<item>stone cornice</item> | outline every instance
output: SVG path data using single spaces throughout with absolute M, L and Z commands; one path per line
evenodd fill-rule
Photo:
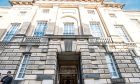
M 38 5 L 44 7 L 49 7 L 53 5 L 57 5 L 56 4 L 60 6 L 61 7 L 76 7 L 80 5 L 84 5 L 84 6 L 89 8 L 90 6 L 90 9 L 93 5 L 94 7 L 97 6 L 112 7 L 121 8 L 125 5 L 123 4 L 116 3 L 110 2 L 104 2 L 104 0 L 66 0 L 68 1 L 64 0 L 50 0 L 42 1 L 28 0 L 10 0 L 10 3 L 13 5 Z
M 123 8 L 124 4 L 117 3 L 111 2 L 104 2 L 102 3 L 104 7 L 108 7 L 117 8 Z
M 10 3 L 13 5 L 33 5 L 34 1 L 35 0 L 10 0 Z

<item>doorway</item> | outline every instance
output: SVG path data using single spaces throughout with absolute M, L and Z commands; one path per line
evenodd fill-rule
M 80 77 L 81 79 L 80 74 L 81 76 L 80 72 L 81 74 L 80 69 L 80 55 L 78 54 L 79 55 L 75 54 L 69 53 L 66 54 L 67 53 L 58 55 L 58 82 L 59 80 L 58 84 L 80 84 Z

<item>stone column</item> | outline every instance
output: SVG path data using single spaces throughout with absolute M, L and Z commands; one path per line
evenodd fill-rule
M 57 12 L 58 10 L 58 6 L 53 6 L 53 7 L 50 12 L 50 16 L 51 15 L 50 19 L 48 23 L 48 28 L 46 32 L 46 35 L 54 35 L 56 23 Z
M 48 49 L 48 54 L 47 55 L 45 67 L 44 71 L 44 75 L 45 77 L 43 79 L 42 84 L 55 84 L 56 75 L 57 63 L 57 58 L 56 49 Z
M 43 78 L 42 84 L 56 84 L 57 69 L 57 53 L 59 49 L 60 51 L 60 48 L 59 41 L 56 41 L 50 40 L 49 45 L 49 47 L 47 55 L 45 67 L 44 71 L 44 75 L 47 76 L 44 80 Z
M 95 58 L 90 56 L 90 52 L 88 47 L 88 43 L 87 40 L 80 40 L 82 41 L 77 41 L 77 47 L 79 47 L 81 54 L 81 66 L 82 74 L 81 72 L 82 76 L 82 79 L 84 84 L 95 84 L 93 83 L 94 79 L 98 79 L 99 78 L 98 67 L 96 64 L 92 64 L 93 59 L 95 61 L 96 61 Z M 90 79 L 92 80 L 89 80 Z

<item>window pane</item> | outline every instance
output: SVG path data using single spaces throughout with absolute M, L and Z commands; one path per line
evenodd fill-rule
M 75 33 L 74 28 L 74 23 L 64 23 L 64 30 L 63 34 L 66 35 L 74 35 L 74 31 Z
M 92 33 L 92 35 L 95 37 L 102 37 L 103 36 L 100 24 L 99 22 L 93 22 L 89 24 L 91 25 L 90 26 Z
M 11 24 L 11 26 L 9 30 L 3 40 L 3 42 L 10 42 L 11 40 L 14 36 L 18 30 L 18 27 L 21 25 L 18 23 L 13 23 L 15 24 Z
M 112 76 L 116 77 L 117 76 L 116 72 L 112 72 L 112 74 L 111 72 Z
M 45 33 L 44 33 L 47 29 L 48 28 L 47 23 L 48 22 L 43 22 L 45 21 L 41 22 L 38 22 L 37 26 L 34 33 L 34 36 L 40 37 L 44 36 Z
M 25 74 L 26 73 L 23 73 L 22 78 L 24 78 Z
M 17 80 L 19 78 L 24 78 L 27 65 L 28 65 L 29 59 L 30 54 L 25 54 L 23 57 L 22 61 L 18 70 L 17 77 L 16 75 Z
M 19 73 L 18 78 L 22 78 L 22 73 Z
M 124 30 L 124 26 L 122 25 L 114 25 L 115 27 L 115 32 L 117 32 L 117 33 L 124 41 L 129 42 L 130 41 L 129 38 Z
M 21 68 L 20 72 L 24 72 L 26 70 L 23 68 Z
M 26 65 L 27 64 L 22 64 L 22 67 L 25 67 Z
M 111 78 L 119 78 L 119 77 L 115 64 L 111 54 L 108 54 L 105 56 L 108 68 L 111 75 Z

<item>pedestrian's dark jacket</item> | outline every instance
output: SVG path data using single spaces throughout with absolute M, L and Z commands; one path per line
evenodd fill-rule
M 1 82 L 4 82 L 1 84 L 11 84 L 13 79 L 13 77 L 11 76 L 4 76 L 1 80 Z

